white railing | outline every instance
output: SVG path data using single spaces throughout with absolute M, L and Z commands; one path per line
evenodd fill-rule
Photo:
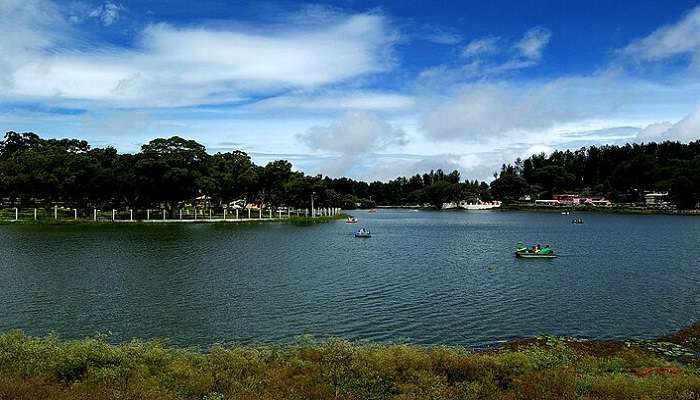
M 188 208 L 169 211 L 163 208 L 137 209 L 126 208 L 118 209 L 81 209 L 66 207 L 55 206 L 48 208 L 21 208 L 17 207 L 5 208 L 0 208 L 0 221 L 6 222 L 10 221 L 42 221 L 47 222 L 70 221 L 96 222 L 228 222 L 266 220 L 279 220 L 293 218 L 314 218 L 336 216 L 341 213 L 341 208 L 293 209 L 260 209 Z

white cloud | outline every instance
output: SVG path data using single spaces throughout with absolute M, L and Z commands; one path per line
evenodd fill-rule
M 95 47 L 86 49 L 76 37 L 74 49 L 67 45 L 57 46 L 53 35 L 54 27 L 67 24 L 60 14 L 51 16 L 53 22 L 43 29 L 41 24 L 34 24 L 34 19 L 45 14 L 43 6 L 53 4 L 39 0 L 30 0 L 32 8 L 15 1 L 9 6 L 3 3 L 3 20 L 15 20 L 17 16 L 29 15 L 11 25 L 23 33 L 0 37 L 0 49 L 10 48 L 13 52 L 4 52 L 12 62 L 0 61 L 6 77 L 6 90 L 0 96 L 11 99 L 106 104 L 124 107 L 170 107 L 238 101 L 248 96 L 299 88 L 313 88 L 387 70 L 391 65 L 391 48 L 396 36 L 387 28 L 385 18 L 378 14 L 339 15 L 324 25 L 306 24 L 256 31 L 239 28 L 179 27 L 166 24 L 149 25 L 143 32 L 133 48 Z M 102 10 L 109 22 L 114 14 L 103 5 Z
M 317 150 L 339 154 L 339 157 L 325 161 L 318 166 L 325 174 L 334 175 L 341 175 L 346 173 L 354 167 L 356 163 L 363 162 L 362 158 L 369 154 L 389 148 L 401 147 L 406 144 L 406 133 L 403 129 L 395 127 L 372 114 L 364 112 L 348 112 L 335 121 L 328 125 L 319 125 L 311 127 L 306 133 L 298 136 L 300 140 L 313 150 Z
M 463 57 L 472 57 L 481 55 L 486 54 L 490 54 L 495 53 L 499 51 L 499 47 L 497 45 L 500 40 L 500 38 L 496 36 L 488 36 L 472 40 L 464 49 L 462 53 Z
M 524 57 L 531 60 L 540 60 L 542 56 L 542 52 L 549 42 L 551 38 L 551 33 L 548 29 L 541 27 L 534 27 L 526 32 L 521 40 L 515 44 L 515 47 L 520 53 Z
M 347 155 L 357 155 L 385 149 L 390 146 L 401 146 L 405 144 L 406 133 L 403 129 L 395 127 L 372 114 L 364 112 L 348 112 L 329 125 L 311 127 L 305 134 L 300 135 L 301 140 L 314 150 L 324 150 Z
M 658 123 L 651 124 L 640 130 L 637 135 L 637 139 L 641 141 L 655 141 L 661 139 L 663 135 L 667 133 L 673 126 L 673 124 L 669 122 L 660 122 Z
M 456 45 L 462 41 L 462 37 L 458 33 L 438 27 L 431 27 L 426 29 L 429 31 L 422 37 L 431 42 L 444 45 Z
M 503 84 L 477 84 L 467 86 L 446 101 L 438 104 L 425 114 L 422 119 L 422 129 L 427 137 L 436 141 L 496 142 L 510 133 L 527 131 L 544 130 L 552 127 L 558 121 L 565 121 L 576 117 L 579 111 L 567 108 L 566 104 L 559 104 L 558 99 L 561 94 L 561 85 L 568 85 L 564 82 L 547 84 L 532 90 L 522 90 Z
M 447 87 L 471 81 L 501 77 L 508 73 L 536 66 L 541 60 L 543 51 L 548 44 L 552 33 L 544 27 L 535 27 L 528 30 L 519 41 L 514 43 L 497 36 L 487 36 L 472 40 L 461 52 L 462 63 L 457 65 L 449 63 L 432 67 L 420 72 L 416 80 L 417 87 L 434 88 Z
M 693 9 L 678 22 L 674 24 L 661 27 L 649 35 L 632 43 L 622 50 L 622 54 L 631 58 L 646 61 L 658 61 L 673 57 L 688 55 L 694 58 L 696 62 L 700 59 L 700 6 Z
M 100 20 L 103 26 L 110 26 L 120 18 L 120 13 L 126 9 L 120 4 L 111 2 L 108 1 L 98 6 L 90 12 L 88 16 L 91 18 L 96 18 Z
M 53 3 L 47 0 L 2 0 L 0 4 L 0 24 L 3 28 L 3 32 L 0 36 L 0 82 L 0 87 L 6 92 L 12 85 L 13 81 L 12 77 L 15 70 L 24 64 L 32 61 L 32 53 L 41 49 L 62 44 L 66 39 L 66 32 L 70 31 L 68 24 L 63 19 L 58 7 Z
M 645 141 L 656 141 L 671 140 L 685 142 L 700 140 L 700 104 L 695 110 L 676 123 L 666 122 L 651 124 L 640 131 L 637 137 L 638 140 Z
M 306 112 L 353 111 L 373 111 L 378 112 L 407 111 L 413 108 L 415 103 L 413 97 L 402 94 L 373 91 L 359 90 L 342 91 L 334 90 L 315 93 L 295 93 L 269 98 L 255 103 L 251 108 L 257 110 L 288 110 L 295 111 L 302 110 Z

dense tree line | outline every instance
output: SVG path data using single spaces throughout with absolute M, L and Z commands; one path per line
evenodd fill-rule
M 380 205 L 428 205 L 439 208 L 446 202 L 466 200 L 515 200 L 525 195 L 545 199 L 557 193 L 572 192 L 593 196 L 604 196 L 616 202 L 640 202 L 645 191 L 668 190 L 674 203 L 681 208 L 692 208 L 700 199 L 700 141 L 684 144 L 673 142 L 593 147 L 555 152 L 550 155 L 540 154 L 504 166 L 489 186 L 486 182 L 462 180 L 458 171 L 448 173 L 438 170 L 383 182 L 364 182 L 351 179 L 306 175 L 293 169 L 289 161 L 277 160 L 262 166 L 254 164 L 248 155 L 242 151 L 208 154 L 204 146 L 195 141 L 176 137 L 155 139 L 142 146 L 140 153 L 120 154 L 113 147 L 93 148 L 84 140 L 68 139 L 44 139 L 33 133 L 8 132 L 0 143 L 0 196 L 5 203 L 42 206 L 61 202 L 77 207 L 127 206 L 132 208 L 163 207 L 172 211 L 204 195 L 213 205 L 222 206 L 238 200 L 275 207 L 281 206 L 308 208 L 312 194 L 318 206 L 350 208 Z
M 548 156 L 544 154 L 534 155 L 524 160 L 517 159 L 514 164 L 503 165 L 501 170 L 491 184 L 492 194 L 497 197 L 512 200 L 528 194 L 536 198 L 546 199 L 557 193 L 576 193 L 592 196 L 604 196 L 615 202 L 634 203 L 642 202 L 644 193 L 650 191 L 668 191 L 672 202 L 680 208 L 693 208 L 700 200 L 700 141 L 695 141 L 688 144 L 668 141 L 661 143 L 594 146 L 573 151 L 556 151 Z
M 159 207 L 173 210 L 204 195 L 216 206 L 222 206 L 238 200 L 275 207 L 281 206 L 308 208 L 312 194 L 317 206 L 350 208 L 380 205 L 429 204 L 439 207 L 444 202 L 458 200 L 468 197 L 488 197 L 489 188 L 485 182 L 461 182 L 457 171 L 447 174 L 440 170 L 408 178 L 398 178 L 387 183 L 377 182 L 368 183 L 345 178 L 334 179 L 321 176 L 310 176 L 293 170 L 290 163 L 282 160 L 271 162 L 264 166 L 255 165 L 246 153 L 237 151 L 208 155 L 204 146 L 194 141 L 176 137 L 155 139 L 141 147 L 141 151 L 135 154 L 119 154 L 113 147 L 93 148 L 84 140 L 66 139 L 44 139 L 33 133 L 8 132 L 0 143 L 0 195 L 6 203 L 41 206 L 61 202 L 77 207 L 126 206 L 134 208 Z

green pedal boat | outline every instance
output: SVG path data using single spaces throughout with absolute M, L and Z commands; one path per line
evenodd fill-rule
M 525 245 L 520 241 L 516 246 L 515 254 L 516 258 L 537 259 L 552 259 L 557 257 L 553 249 L 546 245 L 542 247 L 537 246 L 529 247 Z

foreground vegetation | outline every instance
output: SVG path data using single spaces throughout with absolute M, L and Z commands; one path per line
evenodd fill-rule
M 476 353 L 457 347 L 420 347 L 408 345 L 359 345 L 337 340 L 321 343 L 306 341 L 286 347 L 214 347 L 205 353 L 180 349 L 157 342 L 135 341 L 113 346 L 102 337 L 77 341 L 60 341 L 54 337 L 33 338 L 14 332 L 0 336 L 0 399 L 280 399 L 661 399 L 698 399 L 700 395 L 700 372 L 694 364 L 693 354 L 700 349 L 699 328 L 695 327 L 659 341 L 597 342 L 567 338 L 541 337 L 509 344 L 504 348 Z

